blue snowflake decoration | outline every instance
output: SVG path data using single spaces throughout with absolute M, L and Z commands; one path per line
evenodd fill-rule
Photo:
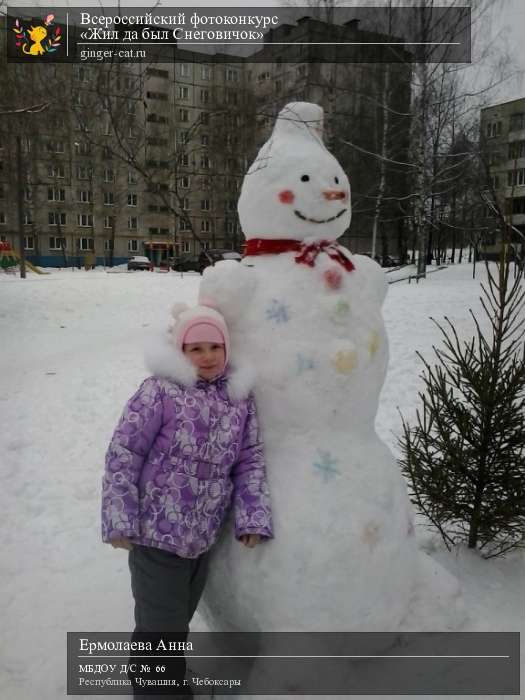
M 340 461 L 332 457 L 330 452 L 318 450 L 321 459 L 313 464 L 314 468 L 320 471 L 323 477 L 324 484 L 337 475 L 342 473 L 334 466 Z
M 267 320 L 271 320 L 277 323 L 285 323 L 289 321 L 289 315 L 287 307 L 276 299 L 272 299 L 272 304 L 266 311 L 266 316 Z
M 308 357 L 307 357 L 300 353 L 297 353 L 297 374 L 299 375 L 306 371 L 315 369 L 316 365 L 315 361 Z

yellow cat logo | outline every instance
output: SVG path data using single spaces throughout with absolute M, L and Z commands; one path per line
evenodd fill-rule
M 37 28 L 31 27 L 28 33 L 30 40 L 35 43 L 30 47 L 29 52 L 27 49 L 27 45 L 23 45 L 22 49 L 25 54 L 34 55 L 43 55 L 45 51 L 42 46 L 41 42 L 46 38 L 47 34 L 47 28 L 40 26 L 35 27 Z
M 55 52 L 60 45 L 62 37 L 60 27 L 53 24 L 54 15 L 50 14 L 45 19 L 43 25 L 31 26 L 27 31 L 17 18 L 13 28 L 15 35 L 15 39 L 16 47 L 21 50 L 23 54 L 36 57 L 49 53 Z M 53 33 L 50 33 L 52 27 L 54 27 Z

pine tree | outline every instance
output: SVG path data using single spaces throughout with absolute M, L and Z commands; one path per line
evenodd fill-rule
M 403 434 L 399 441 L 402 452 L 401 466 L 410 483 L 412 500 L 418 510 L 427 516 L 440 533 L 448 547 L 466 541 L 469 548 L 478 548 L 486 559 L 525 545 L 525 290 L 522 284 L 522 272 L 511 274 L 511 266 L 506 254 L 510 247 L 505 245 L 496 271 L 487 264 L 488 283 L 481 285 L 482 312 L 490 322 L 485 332 L 471 309 L 474 326 L 474 336 L 468 341 L 461 340 L 452 322 L 446 317 L 443 326 L 432 318 L 442 333 L 443 347 L 433 349 L 437 360 L 433 366 L 420 355 L 425 367 L 423 374 L 424 390 L 419 394 L 422 402 L 413 428 L 403 419 Z

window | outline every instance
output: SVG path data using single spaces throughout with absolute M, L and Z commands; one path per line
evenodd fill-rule
M 182 231 L 190 231 L 191 227 L 189 219 L 185 218 L 181 218 L 179 222 L 179 230 Z
M 94 251 L 94 239 L 92 238 L 80 237 L 82 238 L 77 239 L 78 248 L 82 251 Z
M 63 141 L 57 140 L 50 140 L 47 145 L 47 149 L 49 152 L 60 153 L 64 153 L 64 145 Z
M 282 82 L 281 80 L 277 80 L 275 83 L 275 88 L 276 92 L 280 92 L 282 89 Z
M 307 66 L 305 65 L 301 65 L 296 68 L 296 77 L 300 79 L 305 77 L 307 72 Z
M 509 152 L 508 157 L 512 160 L 525 157 L 525 141 L 517 141 L 515 142 L 509 143 Z
M 128 193 L 127 198 L 127 202 L 128 206 L 137 206 L 137 194 L 135 193 Z
M 104 146 L 102 151 L 102 155 L 103 159 L 112 159 L 113 155 L 112 149 L 108 146 Z
M 188 122 L 189 120 L 189 111 L 186 109 L 181 109 L 183 108 L 179 109 L 179 120 L 183 122 Z
M 62 212 L 48 212 L 48 224 L 52 226 L 58 225 L 65 226 L 66 224 L 66 213 Z
M 24 249 L 27 250 L 34 250 L 34 237 L 32 236 L 24 236 Z
M 139 251 L 139 241 L 136 239 L 129 239 L 128 242 L 128 250 L 129 252 L 133 252 L 135 253 Z
M 127 113 L 130 114 L 135 114 L 136 112 L 136 101 L 134 100 L 128 100 L 127 103 Z
M 65 170 L 63 164 L 52 164 L 48 166 L 48 177 L 65 178 Z
M 81 190 L 77 190 L 77 201 L 83 203 L 92 203 L 92 191 Z
M 231 81 L 238 81 L 239 77 L 239 75 L 238 70 L 232 68 L 228 68 L 226 71 L 226 80 Z
M 207 251 L 208 249 L 209 251 L 209 242 L 207 241 L 202 241 L 201 244 L 201 250 Z
M 180 161 L 181 165 L 186 167 L 189 166 L 189 156 L 187 153 L 183 153 L 180 159 Z
M 114 182 L 115 177 L 114 175 L 114 171 L 111 169 L 105 169 L 104 172 L 104 181 L 109 183 L 110 182 Z
M 209 135 L 207 134 L 202 134 L 201 137 L 201 145 L 204 146 L 208 146 L 209 144 Z
M 190 205 L 189 198 L 187 197 L 183 197 L 182 200 L 182 209 L 184 210 L 188 210 L 190 209 Z
M 179 66 L 179 75 L 183 77 L 189 77 L 190 75 L 190 67 L 189 65 L 184 63 L 180 63 Z
M 507 172 L 507 185 L 510 187 L 520 186 L 525 185 L 525 168 Z
M 209 123 L 209 113 L 207 112 L 201 112 L 200 119 L 202 125 L 208 125 Z
M 226 229 L 228 234 L 234 234 L 235 232 L 235 224 L 233 221 L 229 220 L 225 223 L 227 224 Z
M 6 223 L 6 217 L 5 212 L 1 211 L 0 212 L 0 225 L 5 225 Z
M 24 225 L 31 225 L 33 224 L 33 220 L 32 213 L 33 212 L 28 211 L 24 212 Z
M 132 184 L 133 185 L 138 183 L 138 178 L 137 174 L 133 171 L 128 171 L 128 184 Z
M 205 169 L 209 169 L 211 165 L 210 157 L 206 155 L 202 155 L 200 160 L 200 164 L 201 168 Z
M 137 129 L 133 126 L 129 126 L 128 131 L 128 138 L 131 139 L 136 139 L 137 137 Z
M 31 139 L 28 137 L 23 137 L 21 140 L 21 149 L 23 153 L 29 153 L 31 150 Z
M 512 198 L 512 214 L 525 214 L 525 196 L 520 198 Z M 510 207 L 508 205 L 508 210 Z
M 88 69 L 84 67 L 80 66 L 76 65 L 78 66 L 75 66 L 75 76 L 78 81 L 83 82 L 88 82 L 89 78 L 89 76 Z
M 32 191 L 30 187 L 26 187 L 24 191 L 24 197 L 25 201 L 32 201 Z
M 104 216 L 104 228 L 109 229 L 111 229 L 113 227 L 114 221 L 114 217 L 110 216 Z
M 58 237 L 52 236 L 50 237 L 49 238 L 49 249 L 52 250 L 62 250 L 62 248 L 65 248 L 66 243 L 65 238 L 62 237 Z
M 168 94 L 164 92 L 147 91 L 146 96 L 150 99 L 154 99 L 158 100 L 167 101 L 168 99 Z
M 65 201 L 65 189 L 59 188 L 50 187 L 48 190 L 48 201 Z
M 202 177 L 200 180 L 201 189 L 210 189 L 211 185 L 211 181 L 210 178 L 206 177 Z
M 262 81 L 270 80 L 271 76 L 269 71 L 265 71 L 261 73 L 260 73 L 257 78 L 259 82 L 264 82 Z
M 93 225 L 93 215 L 91 214 L 78 214 L 77 217 L 78 226 L 83 227 L 92 227 Z
M 188 131 L 183 129 L 178 129 L 177 132 L 177 142 L 180 144 L 186 144 L 188 140 Z
M 209 233 L 211 229 L 210 221 L 208 220 L 202 220 L 201 223 L 201 232 L 204 233 Z
M 114 193 L 111 191 L 105 191 L 104 194 L 104 205 L 109 206 L 115 205 L 114 204 Z
M 204 80 L 211 80 L 211 74 L 212 76 L 211 68 L 212 67 L 208 66 L 203 65 L 202 67 L 201 65 L 201 79 Z
M 497 190 L 498 189 L 500 184 L 500 180 L 498 175 L 494 175 L 490 177 L 490 181 L 491 187 L 492 189 Z
M 109 239 L 105 239 L 104 242 L 104 250 L 107 251 L 112 251 L 114 247 L 113 242 L 114 244 L 113 240 Z
M 201 89 L 200 94 L 200 101 L 205 104 L 209 102 L 209 99 L 210 95 L 209 90 L 205 89 Z
M 210 209 L 210 200 L 208 199 L 202 199 L 201 202 L 201 210 L 204 211 L 209 211 Z
M 92 166 L 77 166 L 77 179 L 82 180 L 91 180 L 93 175 L 93 170 Z
M 226 100 L 228 104 L 237 105 L 237 91 L 232 89 L 228 89 L 226 93 Z
M 227 203 L 227 210 L 231 212 L 236 210 L 236 202 L 234 199 L 230 199 Z
M 178 99 L 181 100 L 188 100 L 189 98 L 189 88 L 185 86 L 179 86 L 178 89 Z
M 146 70 L 147 75 L 152 76 L 164 78 L 169 78 L 169 72 L 166 70 L 164 70 L 153 68 L 148 67 Z
M 89 155 L 91 151 L 91 148 L 89 143 L 85 142 L 75 142 L 75 151 L 76 155 L 83 156 Z
M 510 131 L 515 131 L 525 129 L 525 113 L 515 113 L 511 115 L 510 124 Z
M 188 176 L 182 176 L 180 182 L 180 187 L 185 189 L 190 188 L 190 177 Z
M 494 138 L 500 135 L 501 133 L 501 121 L 497 121 L 499 122 L 491 122 L 487 124 L 487 137 L 490 138 Z
M 153 146 L 167 147 L 168 143 L 169 142 L 165 139 L 157 137 L 148 137 L 146 141 L 148 145 Z
M 138 228 L 138 218 L 136 217 L 128 217 L 128 229 L 131 230 L 137 230 Z

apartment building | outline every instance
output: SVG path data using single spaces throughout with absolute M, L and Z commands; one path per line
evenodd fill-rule
M 290 99 L 319 102 L 326 111 L 326 143 L 349 173 L 353 191 L 353 222 L 344 242 L 357 252 L 369 251 L 379 170 L 363 155 L 363 151 L 377 152 L 382 112 L 376 107 L 384 97 L 385 74 L 389 69 L 388 105 L 393 113 L 407 113 L 410 98 L 409 71 L 405 65 L 312 63 L 302 46 L 284 48 L 298 52 L 293 56 L 278 53 L 273 46 L 264 48 L 255 61 L 243 59 L 202 63 L 202 55 L 175 49 L 173 63 L 150 65 L 68 65 L 14 66 L 13 77 L 15 87 L 46 83 L 47 89 L 64 97 L 44 112 L 26 117 L 22 129 L 11 129 L 9 119 L 0 121 L 0 238 L 18 248 L 18 186 L 16 180 L 16 134 L 21 135 L 22 169 L 24 184 L 23 221 L 26 258 L 38 265 L 121 264 L 134 254 L 146 255 L 156 263 L 171 257 L 197 255 L 203 249 L 219 247 L 241 249 L 243 241 L 236 210 L 239 191 L 245 171 L 272 127 L 277 113 Z M 391 199 L 382 206 L 381 253 L 398 251 L 399 218 Z M 401 117 L 389 124 L 389 157 L 404 160 L 408 146 L 408 127 Z M 286 25 L 277 29 L 291 41 L 301 41 L 328 30 L 326 23 L 306 18 L 293 27 Z M 398 174 L 387 172 L 389 194 L 404 193 L 407 185 Z M 342 29 L 358 38 L 365 37 L 354 20 Z
M 525 232 L 525 97 L 485 108 L 481 112 L 481 142 L 487 157 L 491 189 L 495 195 L 499 206 L 507 221 L 513 228 L 512 240 L 518 251 L 524 250 Z M 499 251 L 499 234 L 495 233 L 489 241 L 488 253 Z

